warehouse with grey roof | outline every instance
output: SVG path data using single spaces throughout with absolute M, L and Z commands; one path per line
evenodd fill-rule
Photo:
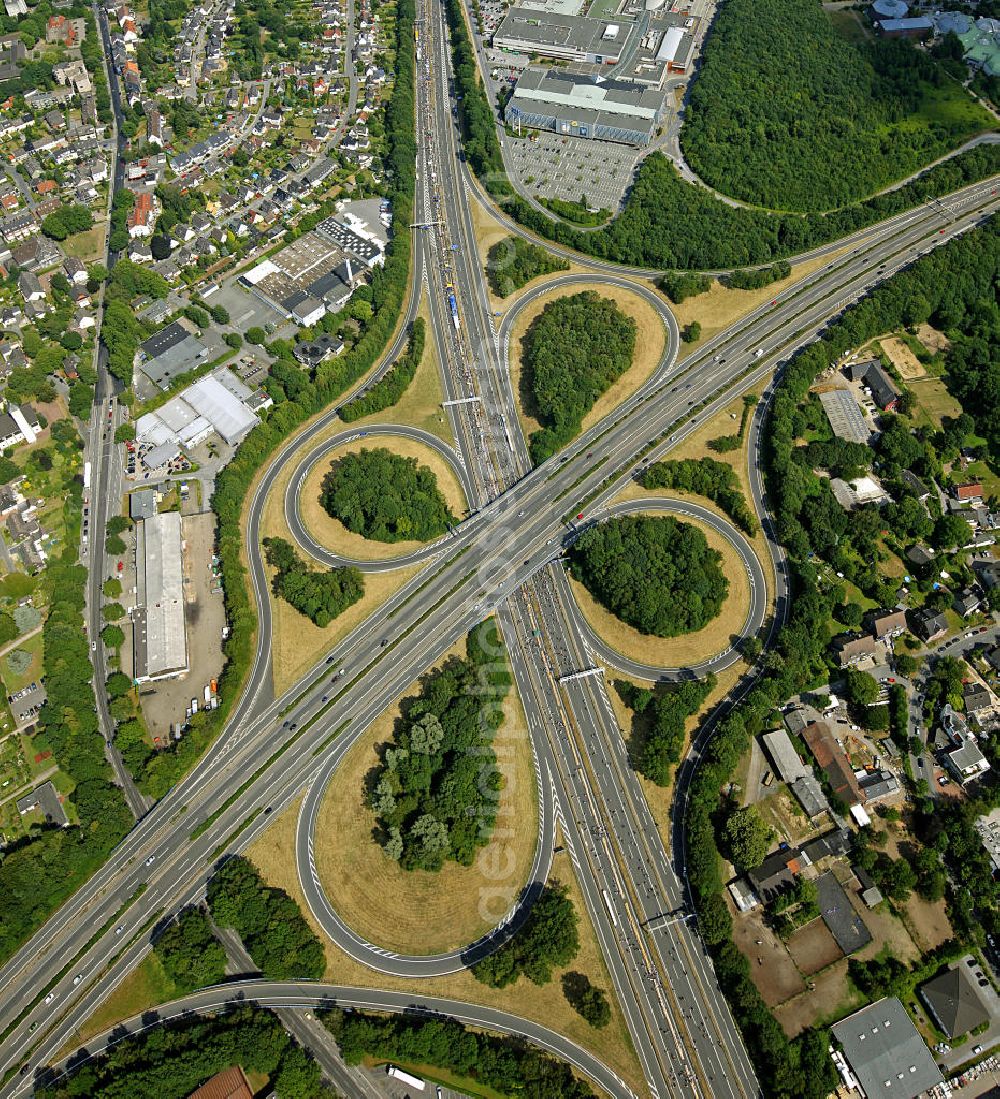
M 547 130 L 564 135 L 644 146 L 652 140 L 664 115 L 666 99 L 664 92 L 635 83 L 561 70 L 528 67 L 521 75 L 505 109 L 505 120 L 512 126 Z
M 183 582 L 183 557 L 180 512 L 173 511 L 154 515 L 136 524 L 137 599 L 133 625 L 134 677 L 139 682 L 167 678 L 185 673 L 188 669 Z

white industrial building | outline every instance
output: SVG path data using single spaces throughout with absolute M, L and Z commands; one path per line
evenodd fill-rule
M 161 407 L 140 417 L 136 424 L 136 437 L 141 449 L 142 459 L 147 468 L 157 468 L 176 457 L 181 448 L 192 449 L 213 434 L 217 434 L 229 445 L 236 446 L 260 420 L 250 407 L 255 400 L 254 391 L 247 387 L 229 370 L 222 368 L 193 383 Z
M 180 512 L 172 511 L 154 515 L 136 524 L 137 603 L 133 623 L 134 679 L 139 682 L 169 678 L 188 671 L 183 584 L 183 549 Z

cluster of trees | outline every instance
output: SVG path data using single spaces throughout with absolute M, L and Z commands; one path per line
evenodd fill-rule
M 112 251 L 121 252 L 127 248 L 129 239 L 128 228 L 127 224 L 129 215 L 135 204 L 135 193 L 124 187 L 116 193 L 113 201 L 110 222 L 110 228 L 109 245 Z
M 401 398 L 411 383 L 423 356 L 426 334 L 426 326 L 423 318 L 417 317 L 412 326 L 406 351 L 380 379 L 364 392 L 339 408 L 339 417 L 346 422 L 352 422 L 358 419 L 381 411 L 396 404 Z
M 618 681 L 615 686 L 626 705 L 643 719 L 636 724 L 629 746 L 629 755 L 633 766 L 648 779 L 660 786 L 669 785 L 673 768 L 680 760 L 685 738 L 687 719 L 697 712 L 716 685 L 715 676 L 711 673 L 701 680 L 687 680 L 654 690 L 639 687 L 627 681 Z
M 364 577 L 354 566 L 333 567 L 323 571 L 313 569 L 299 557 L 293 546 L 284 539 L 275 537 L 263 539 L 266 562 L 277 570 L 272 582 L 273 592 L 318 626 L 324 628 L 347 609 L 361 599 L 364 593 Z
M 93 222 L 90 210 L 85 206 L 74 203 L 61 206 L 43 219 L 41 226 L 43 233 L 53 239 L 59 241 L 65 240 L 68 236 L 85 231 L 92 227 Z
M 199 908 L 190 907 L 183 910 L 158 937 L 154 945 L 154 951 L 168 977 L 180 993 L 185 993 L 222 982 L 226 971 L 226 951 L 215 936 L 206 913 Z
M 659 287 L 673 304 L 680 304 L 689 298 L 697 296 L 708 291 L 711 287 L 713 280 L 711 276 L 695 272 L 667 272 L 661 277 Z
M 791 273 L 791 266 L 785 259 L 768 266 L 754 269 L 741 269 L 733 271 L 726 279 L 726 283 L 731 289 L 749 290 L 760 289 L 789 277 Z
M 643 484 L 647 489 L 672 488 L 704 496 L 719 506 L 738 527 L 751 537 L 757 533 L 758 525 L 755 515 L 747 503 L 734 469 L 728 464 L 709 458 L 700 459 L 667 460 L 656 463 L 648 467 L 643 476 Z
M 436 477 L 428 467 L 419 465 L 416 459 L 399 456 L 383 447 L 348 454 L 336 461 L 322 483 L 321 502 L 326 511 L 351 531 L 367 538 L 389 543 L 414 539 L 426 541 L 442 535 L 456 521 L 438 487 Z
M 601 395 L 631 366 L 636 334 L 636 323 L 613 302 L 590 290 L 560 298 L 547 304 L 523 337 L 524 386 L 529 394 L 530 409 L 544 426 L 530 438 L 530 450 L 533 463 L 540 464 L 571 440 L 579 431 L 584 417 Z
M 689 111 L 681 139 L 688 162 L 710 185 L 747 202 L 782 210 L 824 210 L 858 200 L 921 167 L 983 127 L 984 117 L 932 59 L 903 40 L 882 39 L 873 44 L 848 42 L 834 27 L 827 13 L 807 0 L 797 0 L 759 14 L 750 0 L 736 0 L 721 11 L 706 45 L 698 78 L 691 83 Z M 938 112 L 933 123 L 915 123 L 912 116 L 930 95 L 958 100 L 949 112 Z
M 600 1029 L 608 1025 L 612 1016 L 611 1007 L 606 995 L 602 989 L 594 985 L 584 973 L 570 972 L 563 975 L 562 984 L 564 995 L 568 1003 L 593 1027 Z
M 81 481 L 69 484 L 66 495 L 67 537 L 62 555 L 49 563 L 45 574 L 50 603 L 42 634 L 47 698 L 38 716 L 38 730 L 34 742 L 36 751 L 50 750 L 73 785 L 72 795 L 80 826 L 67 828 L 41 826 L 24 839 L 6 847 L 0 867 L 0 891 L 10 900 L 0 928 L 0 958 L 7 959 L 103 863 L 134 822 L 106 758 L 93 699 L 89 646 L 83 628 L 87 569 L 74 563 L 80 522 L 82 492 Z
M 767 905 L 767 918 L 769 926 L 783 939 L 787 939 L 798 928 L 820 916 L 817 887 L 814 881 L 799 877 L 790 888 L 780 894 Z
M 140 295 L 161 299 L 167 296 L 169 288 L 165 280 L 155 272 L 147 270 L 127 259 L 120 259 L 115 265 L 107 286 L 105 310 L 101 328 L 101 337 L 108 350 L 110 371 L 126 385 L 131 385 L 133 378 L 133 362 L 140 343 L 150 334 L 150 329 L 138 320 L 131 306 L 132 299 Z
M 477 849 L 488 842 L 495 823 L 501 784 L 492 742 L 504 719 L 502 704 L 511 682 L 503 644 L 494 622 L 490 619 L 467 634 L 467 658 L 450 660 L 423 678 L 419 695 L 404 702 L 393 740 L 382 747 L 379 764 L 368 777 L 368 803 L 377 816 L 384 850 L 405 869 L 439 870 L 449 858 L 465 866 L 472 865 Z
M 243 1006 L 231 1012 L 213 1016 L 188 1015 L 120 1040 L 100 1056 L 82 1062 L 66 1076 L 43 1082 L 34 1090 L 39 1099 L 71 1099 L 76 1096 L 99 1095 L 109 1099 L 183 1099 L 214 1075 L 234 1065 L 241 1065 L 246 1071 L 267 1076 L 279 1099 L 317 1099 L 326 1094 L 318 1065 L 296 1044 L 272 1012 L 252 1006 Z
M 367 1057 L 409 1065 L 430 1065 L 476 1081 L 484 1087 L 505 1095 L 529 1094 L 544 1099 L 589 1099 L 594 1093 L 587 1084 L 577 1078 L 568 1064 L 557 1060 L 520 1037 L 499 1036 L 468 1028 L 455 1020 L 446 1018 L 427 1019 L 412 1015 L 391 1016 L 336 1009 L 322 1015 L 322 1021 L 334 1037 L 344 1060 L 349 1064 L 359 1064 Z
M 308 43 L 315 37 L 317 28 L 305 20 L 302 12 L 271 0 L 241 0 L 236 9 L 236 30 L 232 38 L 232 57 L 235 68 L 242 80 L 257 80 L 261 78 L 265 56 L 277 56 L 286 60 L 294 60 L 299 57 L 302 43 Z
M 699 630 L 719 613 L 728 591 L 728 581 L 720 569 L 721 555 L 710 547 L 700 529 L 667 516 L 637 516 L 614 518 L 586 530 L 573 545 L 570 556 L 573 574 L 599 602 L 624 622 L 643 633 L 666 637 Z
M 488 251 L 486 271 L 490 286 L 494 293 L 505 298 L 537 277 L 569 269 L 569 262 L 548 253 L 543 247 L 512 235 L 497 242 Z
M 209 881 L 208 901 L 215 924 L 234 929 L 263 975 L 272 981 L 299 978 L 318 979 L 323 975 L 326 963 L 322 944 L 307 923 L 294 900 L 284 890 L 267 886 L 252 863 L 239 855 L 226 860 Z
M 735 433 L 714 438 L 709 441 L 708 446 L 717 453 L 727 453 L 735 451 L 742 447 L 753 409 L 758 402 L 757 394 L 746 394 L 743 399 L 743 406 L 739 428 Z
M 568 894 L 568 887 L 556 881 L 545 885 L 532 906 L 523 924 L 504 945 L 472 966 L 472 974 L 481 982 L 495 988 L 504 988 L 524 976 L 537 985 L 543 985 L 551 981 L 553 968 L 567 966 L 579 951 L 578 917 Z
M 745 807 L 734 809 L 727 818 L 723 827 L 723 833 L 730 860 L 738 872 L 744 872 L 760 865 L 763 861 L 775 836 L 774 832 L 762 819 L 755 805 L 750 805 Z
M 272 372 L 282 364 L 305 381 L 294 398 L 285 398 L 245 439 L 233 459 L 217 477 L 212 506 L 219 519 L 218 540 L 227 615 L 232 631 L 225 647 L 227 661 L 219 687 L 223 703 L 218 710 L 196 715 L 186 736 L 151 757 L 137 781 L 144 794 L 160 797 L 194 764 L 227 720 L 231 705 L 253 661 L 256 613 L 249 597 L 243 562 L 242 509 L 255 473 L 298 427 L 316 412 L 330 405 L 376 363 L 394 331 L 408 283 L 416 153 L 414 130 L 414 0 L 399 0 L 396 9 L 395 38 L 395 82 L 385 110 L 385 129 L 389 149 L 385 161 L 388 196 L 395 214 L 393 235 L 387 247 L 385 264 L 374 272 L 371 287 L 371 316 L 351 349 L 338 358 L 320 364 L 312 378 L 300 370 L 289 347 L 281 347 Z
M 953 338 L 946 355 L 946 384 L 974 420 L 976 433 L 986 438 L 990 459 L 1000 461 L 1000 311 L 994 293 L 971 299 L 960 330 L 950 334 Z
M 889 996 L 895 996 L 905 1000 L 911 996 L 915 987 L 931 977 L 941 966 L 957 959 L 964 951 L 955 940 L 947 940 L 911 966 L 889 953 L 883 957 L 866 960 L 851 959 L 848 964 L 848 975 L 852 983 L 869 999 L 876 1000 Z
M 927 170 L 907 185 L 824 214 L 782 214 L 726 204 L 704 188 L 685 183 L 667 157 L 655 152 L 643 160 L 621 214 L 604 228 L 585 231 L 547 216 L 516 194 L 505 174 L 493 112 L 481 86 L 460 0 L 446 0 L 454 69 L 467 160 L 494 199 L 517 221 L 542 237 L 592 256 L 627 265 L 670 270 L 733 268 L 765 263 L 806 251 L 1000 171 L 1000 147 L 980 145 Z M 865 191 L 871 190 L 871 178 L 863 165 L 854 177 L 865 181 Z M 757 121 L 753 120 L 744 133 L 755 140 Z

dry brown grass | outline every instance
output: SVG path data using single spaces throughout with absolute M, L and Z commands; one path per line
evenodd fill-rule
M 890 337 L 879 341 L 882 350 L 905 381 L 924 377 L 927 371 L 911 349 L 901 339 Z
M 367 449 L 385 448 L 402 457 L 413 458 L 430 469 L 449 508 L 454 515 L 461 517 L 467 508 L 467 501 L 457 476 L 442 456 L 425 444 L 400 436 L 377 435 L 343 444 L 331 451 L 315 464 L 302 484 L 299 503 L 302 522 L 309 534 L 321 545 L 332 552 L 360 560 L 387 560 L 405 555 L 421 548 L 425 543 L 418 540 L 384 543 L 351 532 L 338 520 L 329 515 L 320 502 L 322 483 L 332 464 L 345 455 Z
M 933 354 L 934 353 L 946 351 L 951 343 L 943 333 L 928 324 L 922 324 L 917 327 L 916 332 L 917 337 L 924 347 Z
M 289 687 L 327 652 L 419 571 L 421 565 L 417 564 L 382 573 L 368 575 L 365 579 L 365 593 L 361 600 L 324 628 L 319 628 L 280 599 L 271 595 L 272 619 L 272 679 L 275 692 L 280 693 Z M 261 537 L 280 537 L 291 541 L 291 534 L 284 517 L 284 493 L 294 469 L 290 465 L 280 475 L 266 501 L 261 522 Z M 329 433 L 335 433 L 342 425 L 334 425 Z M 274 574 L 268 569 L 269 578 Z
M 616 651 L 633 660 L 665 668 L 681 667 L 696 663 L 715 655 L 728 647 L 732 637 L 740 632 L 746 620 L 750 603 L 749 580 L 741 559 L 733 546 L 717 532 L 694 519 L 685 516 L 683 521 L 695 526 L 704 533 L 709 546 L 722 554 L 721 569 L 729 581 L 729 591 L 719 614 L 701 630 L 673 638 L 662 638 L 644 634 L 623 622 L 599 603 L 582 584 L 571 578 L 570 586 L 580 611 L 595 633 Z M 651 509 L 650 514 L 665 514 Z
M 601 296 L 613 300 L 636 324 L 636 339 L 632 365 L 599 399 L 584 418 L 581 430 L 585 431 L 632 395 L 650 376 L 662 357 L 666 339 L 666 331 L 656 310 L 637 294 L 617 286 L 608 286 L 597 289 Z M 519 314 L 510 336 L 510 370 L 513 389 L 518 398 L 518 415 L 526 438 L 541 427 L 540 421 L 524 409 L 528 399 L 522 392 L 522 340 L 529 327 L 550 302 L 586 290 L 595 290 L 594 284 L 582 283 L 578 285 L 561 285 L 542 295 Z
M 537 844 L 538 812 L 533 758 L 525 720 L 518 697 L 512 692 L 504 702 L 505 721 L 494 743 L 504 778 L 495 833 L 470 868 L 450 862 L 439 872 L 406 872 L 383 852 L 372 836 L 377 823 L 363 796 L 365 775 L 378 763 L 376 748 L 391 738 L 399 712 L 398 700 L 369 727 L 344 759 L 326 791 L 317 824 L 316 862 L 320 878 L 334 908 L 353 931 L 383 948 L 406 954 L 436 954 L 456 949 L 479 939 L 505 915 L 528 878 Z M 464 639 L 438 662 L 438 668 L 450 655 L 464 655 Z M 420 690 L 415 682 L 401 697 L 411 697 Z
M 373 423 L 393 423 L 416 427 L 436 435 L 450 445 L 454 445 L 454 436 L 450 424 L 441 407 L 444 397 L 441 385 L 439 369 L 439 357 L 426 295 L 421 300 L 418 316 L 424 319 L 426 336 L 423 356 L 412 381 L 404 394 L 396 404 L 382 411 L 354 421 L 351 426 L 364 427 Z
M 719 436 L 734 434 L 738 429 L 743 409 L 743 399 L 740 395 L 721 408 L 715 415 L 701 423 L 675 447 L 671 448 L 665 457 L 670 460 L 699 459 L 710 458 L 729 465 L 735 472 L 748 505 L 752 506 L 748 465 L 746 436 L 742 446 L 733 452 L 717 453 L 709 448 L 708 443 Z M 703 497 L 673 489 L 648 491 L 631 479 L 613 499 L 617 502 L 667 494 L 681 500 L 692 499 L 725 518 L 724 514 L 715 504 Z M 773 568 L 766 541 L 762 532 L 758 531 L 757 535 L 749 541 L 763 567 L 769 598 L 773 598 Z M 759 397 L 769 383 L 770 377 L 762 380 L 749 391 Z
M 444 997 L 507 1011 L 543 1024 L 591 1051 L 625 1080 L 638 1095 L 645 1092 L 644 1078 L 635 1054 L 567 853 L 560 853 L 554 857 L 552 877 L 568 885 L 573 903 L 580 917 L 580 951 L 568 970 L 585 973 L 594 983 L 606 990 L 614 1014 L 608 1027 L 596 1032 L 569 1007 L 561 990 L 561 970 L 550 984 L 539 988 L 523 980 L 506 989 L 494 990 L 480 983 L 466 970 L 444 977 L 415 980 L 379 974 L 345 955 L 324 935 L 305 903 L 296 872 L 294 843 L 299 805 L 295 804 L 279 816 L 247 852 L 269 884 L 285 889 L 296 901 L 323 942 L 327 957 L 326 980 L 342 984 Z
M 709 290 L 680 304 L 669 304 L 681 329 L 696 320 L 701 326 L 701 335 L 698 341 L 691 343 L 682 343 L 678 355 L 679 360 L 687 359 L 704 344 L 726 328 L 767 301 L 777 298 L 804 278 L 829 262 L 833 258 L 844 254 L 851 249 L 845 248 L 828 256 L 815 258 L 793 266 L 789 277 L 762 289 L 749 291 L 729 289 L 715 280 Z

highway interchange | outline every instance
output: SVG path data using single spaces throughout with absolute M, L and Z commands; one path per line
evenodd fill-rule
M 421 285 L 426 285 L 448 399 L 480 398 L 476 403 L 449 407 L 473 515 L 432 551 L 423 569 L 288 693 L 270 698 L 270 599 L 259 547 L 264 502 L 283 469 L 317 460 L 311 443 L 336 417 L 332 412 L 288 444 L 262 478 L 248 505 L 247 543 L 259 622 L 257 656 L 245 691 L 226 730 L 192 774 L 142 817 L 108 862 L 0 971 L 6 994 L 0 1006 L 0 1070 L 10 1073 L 1 1094 L 24 1093 L 34 1068 L 55 1058 L 102 999 L 144 956 L 155 924 L 199 896 L 220 853 L 243 850 L 307 787 L 314 805 L 337 761 L 380 713 L 463 634 L 496 610 L 539 764 L 540 836 L 528 896 L 547 871 L 557 822 L 572 861 L 651 1095 L 756 1095 L 760 1088 L 688 913 L 680 835 L 687 785 L 713 724 L 707 722 L 678 776 L 672 852 L 667 852 L 631 767 L 603 682 L 596 676 L 558 682 L 592 665 L 593 642 L 578 617 L 558 555 L 580 501 L 586 522 L 606 514 L 610 499 L 646 459 L 668 452 L 695 423 L 755 384 L 849 303 L 921 252 L 973 224 L 997 205 L 990 181 L 861 233 L 858 248 L 811 274 L 781 300 L 744 318 L 678 366 L 672 319 L 665 360 L 639 392 L 550 461 L 531 472 L 506 368 L 509 318 L 496 328 L 477 255 L 470 208 L 477 191 L 459 158 L 447 84 L 446 49 L 441 11 L 426 0 L 420 6 L 428 69 L 418 76 L 418 183 L 422 221 L 443 223 L 415 234 L 412 321 Z M 309 992 L 259 983 L 243 991 L 268 1003 L 358 999 L 391 1010 L 416 1003 L 492 1028 L 514 1027 L 567 1057 L 567 1044 L 530 1023 L 470 1005 L 443 1005 L 423 995 L 309 987 Z M 469 953 L 434 959 L 388 956 L 328 916 L 308 856 L 312 817 L 303 809 L 297 842 L 300 878 L 314 912 L 340 947 L 377 971 L 415 976 L 468 961 Z M 768 586 L 779 622 L 787 599 L 780 549 L 770 540 L 772 576 L 758 573 L 748 631 L 763 623 Z M 632 1094 L 626 1084 L 581 1051 L 570 1058 L 610 1094 Z M 768 529 L 757 455 L 765 399 L 751 424 L 753 503 Z M 203 1008 L 232 998 L 229 988 L 198 993 Z M 462 324 L 455 330 L 446 301 L 446 285 L 454 286 Z M 524 914 L 524 904 L 514 905 L 505 932 Z M 405 327 L 386 358 L 387 365 L 403 346 Z

